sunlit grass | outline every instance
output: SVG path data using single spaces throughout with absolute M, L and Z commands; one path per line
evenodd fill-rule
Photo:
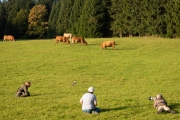
M 159 119 L 178 119 L 180 116 L 178 112 L 180 107 L 180 102 L 179 95 L 180 91 L 179 87 L 180 71 L 180 39 L 154 39 L 132 38 L 92 38 L 86 39 L 88 46 L 77 44 L 72 46 L 67 44 L 59 43 L 56 46 L 54 40 L 34 40 L 11 42 L 0 42 L 0 76 L 1 80 L 0 83 L 1 87 L 0 92 L 1 96 L 0 103 L 0 119 L 6 120 L 15 119 L 20 120 L 25 119 L 40 120 L 49 119 L 53 120 L 66 119 L 95 119 L 99 120 L 116 119 L 146 119 L 156 120 Z M 78 101 L 90 86 L 94 86 L 96 90 L 95 92 L 98 102 L 98 106 L 102 112 L 98 115 L 91 115 L 83 114 L 81 110 L 81 106 Z M 156 115 L 156 111 L 152 106 L 154 102 L 148 100 L 148 96 L 154 96 L 159 93 L 163 94 L 170 106 L 178 113 L 174 115 L 164 113 L 160 115 Z M 32 81 L 32 85 L 29 89 L 31 96 L 26 98 L 15 98 L 14 96 L 17 89 L 26 80 Z M 105 40 L 115 40 L 117 44 L 115 51 L 108 47 L 108 50 L 100 50 L 100 43 Z M 77 81 L 77 85 L 73 86 L 72 85 L 73 80 Z

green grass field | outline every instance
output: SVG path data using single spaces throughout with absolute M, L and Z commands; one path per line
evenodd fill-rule
M 77 44 L 72 46 L 67 44 L 59 43 L 56 46 L 54 40 L 24 40 L 13 42 L 0 42 L 0 86 L 0 120 L 72 120 L 92 120 L 115 120 L 113 119 L 121 120 L 125 119 L 134 120 L 175 120 L 180 118 L 180 51 L 180 39 L 164 39 L 150 38 L 146 39 L 140 38 L 87 38 L 88 46 Z M 101 113 L 97 115 L 84 114 L 81 110 L 81 105 L 79 101 L 81 97 L 87 90 L 90 86 L 94 86 L 99 108 L 101 109 Z M 159 93 L 161 93 L 167 101 L 170 107 L 176 111 L 176 114 L 165 113 L 157 114 L 155 108 L 153 108 L 153 101 L 148 100 L 149 96 L 155 96 Z M 32 96 L 24 98 L 16 98 L 14 96 L 18 87 L 27 80 L 32 82 L 32 86 L 28 89 Z M 117 44 L 115 51 L 108 47 L 108 50 L 100 50 L 100 43 L 105 40 L 115 40 Z M 77 82 L 76 86 L 72 86 L 73 81 Z

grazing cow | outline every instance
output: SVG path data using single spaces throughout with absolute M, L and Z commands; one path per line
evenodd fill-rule
M 56 36 L 55 40 L 56 44 L 59 42 L 63 42 L 63 38 L 65 37 L 61 36 Z
M 73 45 L 73 43 L 80 43 L 81 41 L 81 39 L 75 36 L 73 36 L 71 40 Z
M 115 41 L 104 41 L 101 45 L 100 47 L 101 49 L 106 48 L 107 51 L 107 47 L 113 47 L 111 48 L 115 49 Z
M 67 43 L 70 44 L 70 42 L 68 38 L 67 37 L 63 37 L 63 43 Z
M 2 41 L 15 41 L 14 36 L 10 35 L 4 35 L 4 40 Z
M 79 37 L 73 36 L 71 40 L 72 44 L 75 43 L 80 43 L 82 41 L 79 39 L 77 38 Z
M 85 44 L 86 46 L 87 44 L 87 43 L 84 38 L 80 37 L 81 39 L 81 43 Z
M 68 38 L 69 39 L 73 38 L 72 37 L 72 34 L 70 33 L 64 33 L 64 35 L 63 36 Z
M 77 43 L 81 43 L 87 45 L 87 43 L 84 38 L 80 37 L 74 37 L 76 36 L 72 37 L 72 44 Z

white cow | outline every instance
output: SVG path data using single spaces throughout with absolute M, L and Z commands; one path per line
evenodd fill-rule
M 68 38 L 69 39 L 73 38 L 72 37 L 72 34 L 70 33 L 64 33 L 64 35 L 63 36 Z

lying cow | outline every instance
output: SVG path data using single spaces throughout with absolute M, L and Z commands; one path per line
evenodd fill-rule
M 14 36 L 10 35 L 4 35 L 4 40 L 2 41 L 15 41 Z
M 73 38 L 72 36 L 72 44 L 77 43 L 81 43 L 87 45 L 87 43 L 84 38 L 80 37 L 78 37 L 74 36 Z
M 106 48 L 107 51 L 107 47 L 113 47 L 111 48 L 115 49 L 115 41 L 104 41 L 101 45 L 100 47 L 101 49 Z

